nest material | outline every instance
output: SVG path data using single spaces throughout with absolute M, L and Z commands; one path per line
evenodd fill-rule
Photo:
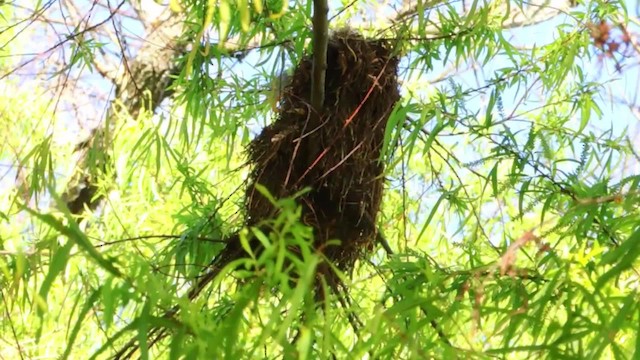
M 376 236 L 375 221 L 380 205 L 383 188 L 383 164 L 379 161 L 387 120 L 399 96 L 397 77 L 397 60 L 386 41 L 368 40 L 349 31 L 334 33 L 328 44 L 324 107 L 320 115 L 310 108 L 310 98 L 312 71 L 312 57 L 307 57 L 296 67 L 290 82 L 283 90 L 278 118 L 250 143 L 248 148 L 249 160 L 253 166 L 246 198 L 246 208 L 249 225 L 255 225 L 261 220 L 274 217 L 276 210 L 271 203 L 254 188 L 256 183 L 263 184 L 275 198 L 289 197 L 308 187 L 312 190 L 297 198 L 302 207 L 303 221 L 314 229 L 314 246 L 343 271 L 350 271 L 358 258 L 372 250 Z M 340 240 L 340 245 L 326 245 L 328 240 Z

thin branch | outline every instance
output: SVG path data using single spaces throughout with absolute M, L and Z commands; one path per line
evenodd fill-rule
M 204 272 L 196 278 L 197 282 L 191 286 L 186 295 L 188 301 L 193 301 L 230 262 L 238 258 L 242 252 L 242 248 L 231 247 L 227 246 L 209 264 Z M 138 337 L 133 337 L 113 355 L 112 359 L 130 359 L 139 348 Z M 169 334 L 165 328 L 157 326 L 150 329 L 147 335 L 148 341 L 148 347 L 150 348 L 163 339 Z M 162 319 L 173 320 L 179 313 L 180 309 L 180 305 L 174 305 L 161 316 Z M 235 233 L 224 240 L 227 243 L 239 243 L 239 233 Z
M 156 239 L 169 240 L 181 239 L 185 235 L 143 235 L 145 236 L 140 236 L 121 239 L 116 240 L 102 243 L 94 246 L 97 248 L 128 242 L 140 240 Z M 199 236 L 193 239 L 205 242 L 220 243 L 227 243 L 227 240 L 221 239 L 213 239 Z
M 95 24 L 87 27 L 77 32 L 69 34 L 62 40 L 50 47 L 46 50 L 39 53 L 38 56 L 32 58 L 16 66 L 11 70 L 4 74 L 0 75 L 0 80 L 2 80 L 17 72 L 21 69 L 25 67 L 35 61 L 39 56 L 43 56 L 62 46 L 78 37 L 97 29 L 103 25 L 111 20 L 126 2 L 127 1 L 122 0 L 110 13 L 106 18 Z M 5 43 L 5 45 L 9 43 L 12 39 Z
M 313 49 L 314 53 L 313 57 L 311 93 L 311 102 L 312 106 L 317 113 L 320 113 L 324 103 L 324 92 L 327 63 L 328 29 L 328 5 L 327 0 L 314 0 L 313 29 Z
M 578 5 L 575 0 L 531 0 L 521 7 L 514 5 L 507 1 L 497 6 L 492 6 L 491 13 L 499 16 L 502 20 L 502 29 L 508 29 L 530 26 L 538 24 L 551 19 L 561 14 L 568 14 L 570 9 Z M 418 1 L 408 1 L 395 15 L 391 14 L 389 16 L 376 19 L 376 24 L 372 30 L 381 29 L 390 29 L 401 25 L 403 26 L 412 23 L 418 15 L 418 11 L 427 12 L 443 5 L 445 1 L 439 0 L 434 0 L 426 1 L 422 0 L 421 6 L 418 6 Z M 423 29 L 421 29 L 422 34 L 437 35 L 442 33 L 439 20 L 430 20 L 428 25 Z M 473 14 L 470 13 L 472 7 L 466 8 L 462 11 L 461 17 L 466 17 Z M 356 24 L 350 21 L 350 26 L 357 28 L 361 27 L 368 28 L 372 27 L 365 24 Z M 478 7 L 475 11 L 479 11 L 482 7 Z
M 100 47 L 96 48 L 104 58 L 99 60 L 94 57 L 91 57 L 91 63 L 98 73 L 105 78 L 115 83 L 116 80 L 117 68 L 108 58 L 104 49 Z M 84 26 L 88 26 L 88 17 L 83 17 L 80 13 L 80 11 L 74 3 L 70 2 L 66 2 L 64 5 L 72 21 L 65 21 L 64 25 L 75 24 L 79 27 L 84 21 Z M 85 34 L 95 41 L 99 42 L 97 35 L 93 32 L 89 32 Z M 110 39 L 115 42 L 114 34 L 104 27 L 105 32 Z M 83 36 L 79 36 L 77 40 L 79 46 L 83 41 Z
M 4 305 L 6 318 L 10 328 L 15 341 L 19 356 L 20 355 L 21 360 L 25 359 L 24 355 L 16 329 L 12 320 L 11 314 L 9 312 L 9 307 L 8 305 L 5 297 L 3 291 L 0 291 L 0 296 Z

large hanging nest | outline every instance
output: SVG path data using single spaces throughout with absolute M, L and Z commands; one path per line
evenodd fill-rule
M 386 41 L 366 39 L 350 31 L 344 30 L 334 34 L 328 43 L 324 107 L 319 114 L 312 110 L 310 103 L 312 68 L 312 57 L 305 58 L 295 69 L 290 82 L 283 90 L 278 118 L 250 143 L 248 148 L 249 160 L 253 167 L 246 197 L 246 209 L 250 226 L 264 219 L 272 218 L 276 211 L 271 203 L 255 189 L 255 184 L 261 184 L 276 198 L 289 197 L 306 188 L 312 189 L 297 199 L 302 207 L 303 221 L 314 229 L 314 246 L 341 270 L 350 272 L 357 258 L 372 250 L 376 236 L 375 220 L 380 206 L 384 177 L 384 166 L 379 160 L 388 118 L 399 97 L 397 78 L 397 59 Z M 340 245 L 327 245 L 328 240 L 340 240 Z

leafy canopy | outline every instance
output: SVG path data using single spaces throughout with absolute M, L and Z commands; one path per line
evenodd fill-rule
M 391 39 L 399 50 L 402 99 L 387 122 L 382 159 L 385 165 L 386 190 L 377 225 L 394 254 L 380 247 L 358 263 L 353 274 L 341 274 L 345 290 L 321 300 L 314 294 L 317 269 L 331 266 L 311 244 L 312 230 L 302 223 L 296 199 L 271 199 L 282 211 L 266 224 L 271 231 L 243 227 L 243 191 L 248 171 L 242 149 L 275 115 L 271 82 L 310 53 L 312 1 L 172 0 L 167 4 L 72 1 L 58 9 L 50 2 L 0 4 L 0 65 L 4 97 L 0 102 L 2 189 L 0 196 L 0 291 L 2 358 L 101 358 L 113 356 L 128 342 L 137 344 L 140 358 L 510 358 L 635 359 L 640 353 L 639 326 L 640 185 L 636 106 L 626 85 L 633 85 L 640 56 L 636 20 L 620 1 L 423 1 L 381 5 L 374 2 L 330 2 L 331 28 L 350 26 L 368 37 Z M 223 239 L 236 232 L 247 257 L 230 263 L 192 300 L 187 294 L 224 246 Z M 99 206 L 82 205 L 79 214 L 68 207 L 69 181 L 77 173 L 92 184 Z M 172 65 L 168 76 L 157 79 L 151 68 L 164 61 Z M 265 250 L 257 253 L 248 245 L 250 236 L 259 239 Z M 89 147 L 73 146 L 88 134 Z M 168 335 L 155 345 L 157 330 Z

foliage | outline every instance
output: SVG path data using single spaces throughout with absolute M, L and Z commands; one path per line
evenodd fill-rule
M 640 353 L 639 323 L 640 187 L 638 136 L 631 131 L 637 109 L 624 85 L 637 73 L 640 45 L 636 37 L 638 22 L 619 1 L 581 1 L 554 13 L 556 17 L 537 21 L 529 1 L 401 2 L 412 5 L 389 18 L 390 9 L 368 2 L 331 2 L 330 23 L 333 30 L 348 25 L 366 35 L 395 42 L 399 55 L 402 99 L 387 122 L 383 155 L 386 186 L 377 226 L 394 253 L 379 246 L 349 274 L 340 274 L 344 292 L 332 292 L 326 282 L 317 287 L 317 271 L 333 267 L 313 245 L 312 232 L 303 222 L 296 198 L 270 199 L 281 212 L 258 226 L 244 227 L 243 194 L 249 172 L 243 148 L 276 116 L 266 93 L 273 78 L 295 66 L 310 50 L 312 2 L 171 0 L 161 16 L 140 7 L 141 2 L 78 2 L 60 11 L 70 16 L 61 20 L 50 2 L 0 4 L 0 40 L 16 57 L 0 60 L 5 97 L 0 103 L 2 188 L 0 215 L 1 357 L 6 358 L 111 358 L 128 343 L 137 343 L 140 358 L 528 358 L 633 359 Z M 144 38 L 173 21 L 181 23 L 177 69 L 162 100 L 151 88 L 129 93 L 125 79 Z M 75 170 L 95 183 L 100 205 L 77 214 L 67 208 L 63 194 Z M 226 265 L 193 300 L 189 294 L 231 234 L 237 234 L 247 255 Z M 95 128 L 106 129 L 108 142 L 90 141 L 86 169 L 80 166 L 80 141 Z M 253 251 L 249 239 L 258 239 L 265 251 Z M 50 29 L 60 32 L 54 42 L 36 42 L 51 36 Z M 532 16 L 529 22 L 518 23 L 518 11 Z M 113 73 L 104 69 L 107 63 L 118 64 Z M 158 331 L 167 335 L 156 344 Z M 163 61 L 152 57 L 142 64 Z

